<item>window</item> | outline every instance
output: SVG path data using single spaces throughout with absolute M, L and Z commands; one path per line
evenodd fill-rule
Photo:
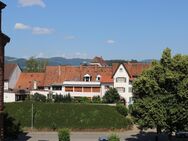
M 129 81 L 129 85 L 132 85 L 132 81 L 130 79 Z
M 132 87 L 129 87 L 129 93 L 132 93 Z
M 117 77 L 116 80 L 117 83 L 125 83 L 126 82 L 126 78 L 124 77 Z
M 129 97 L 129 104 L 132 104 L 133 102 L 132 97 Z
M 123 72 L 123 68 L 121 68 L 120 67 L 119 72 Z
M 84 75 L 84 81 L 86 82 L 90 82 L 91 80 L 91 76 L 89 74 L 85 74 L 87 75 Z
M 65 87 L 65 92 L 73 92 L 73 87 Z
M 101 80 L 101 76 L 99 75 L 98 76 L 97 74 L 96 81 L 100 81 Z
M 125 88 L 123 87 L 118 87 L 116 88 L 119 93 L 124 93 L 125 92 Z
M 52 90 L 62 90 L 62 86 L 52 86 Z

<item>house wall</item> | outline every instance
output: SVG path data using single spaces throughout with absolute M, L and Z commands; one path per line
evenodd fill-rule
M 16 101 L 16 98 L 15 93 L 5 92 L 4 95 L 4 101 L 5 103 L 14 102 Z
M 9 86 L 9 85 L 8 81 L 4 81 L 4 90 L 8 90 Z
M 21 73 L 21 71 L 18 65 L 13 72 L 11 77 L 10 78 L 8 86 L 10 89 L 14 89 L 19 78 Z
M 124 98 L 126 101 L 128 106 L 131 102 L 130 100 L 132 97 L 132 92 L 129 92 L 129 87 L 133 87 L 131 86 L 133 85 L 129 84 L 129 77 L 128 73 L 123 65 L 121 64 L 117 70 L 113 78 L 114 80 L 114 88 L 123 88 L 126 90 L 123 92 L 119 92 L 120 96 Z M 126 78 L 126 82 L 116 82 L 116 79 L 121 77 Z

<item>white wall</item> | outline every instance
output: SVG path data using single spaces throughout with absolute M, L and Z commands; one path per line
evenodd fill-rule
M 8 81 L 4 81 L 4 90 L 8 90 L 9 87 L 7 86 L 9 86 Z
M 19 78 L 21 73 L 21 71 L 18 65 L 13 72 L 11 77 L 10 78 L 9 83 L 9 87 L 10 89 L 14 89 Z
M 117 70 L 113 78 L 114 80 L 114 88 L 122 87 L 125 88 L 125 92 L 121 92 L 121 94 L 119 91 L 120 96 L 124 98 L 125 98 L 125 99 L 127 103 L 127 105 L 129 104 L 129 100 L 132 96 L 132 92 L 129 92 L 129 87 L 133 87 L 129 84 L 129 78 L 130 80 L 128 73 L 123 65 L 121 64 Z M 126 82 L 122 82 L 120 83 L 116 82 L 116 78 L 117 78 L 120 77 L 124 77 L 126 78 Z
M 16 100 L 16 98 L 15 93 L 5 92 L 4 95 L 4 102 L 6 103 L 11 102 L 15 102 Z

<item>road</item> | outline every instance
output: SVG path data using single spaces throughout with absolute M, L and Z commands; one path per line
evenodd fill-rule
M 121 139 L 121 141 L 155 141 L 155 133 L 153 132 L 149 132 L 141 134 L 139 134 L 139 131 L 126 131 L 122 132 L 118 132 L 116 133 Z M 18 141 L 58 141 L 58 136 L 57 132 L 30 132 L 20 137 Z M 99 136 L 107 136 L 113 133 L 111 132 L 71 132 L 71 141 L 98 141 Z M 162 135 L 159 137 L 159 141 L 168 141 L 167 136 Z M 174 139 L 171 141 L 188 141 L 188 139 Z

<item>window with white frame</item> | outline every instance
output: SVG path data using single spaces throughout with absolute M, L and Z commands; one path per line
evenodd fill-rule
M 86 82 L 90 82 L 91 80 L 91 76 L 89 74 L 85 74 L 87 75 L 84 75 L 84 81 Z
M 101 79 L 101 75 L 97 75 L 96 80 L 96 81 L 100 81 Z
M 129 91 L 128 89 L 129 93 L 132 93 L 132 87 L 129 87 Z
M 124 77 L 117 77 L 116 80 L 117 83 L 125 83 L 126 82 L 126 78 Z
M 118 87 L 116 88 L 119 94 L 120 93 L 124 93 L 125 92 L 125 88 L 123 87 Z
M 129 97 L 129 104 L 133 104 L 133 100 L 132 97 Z

